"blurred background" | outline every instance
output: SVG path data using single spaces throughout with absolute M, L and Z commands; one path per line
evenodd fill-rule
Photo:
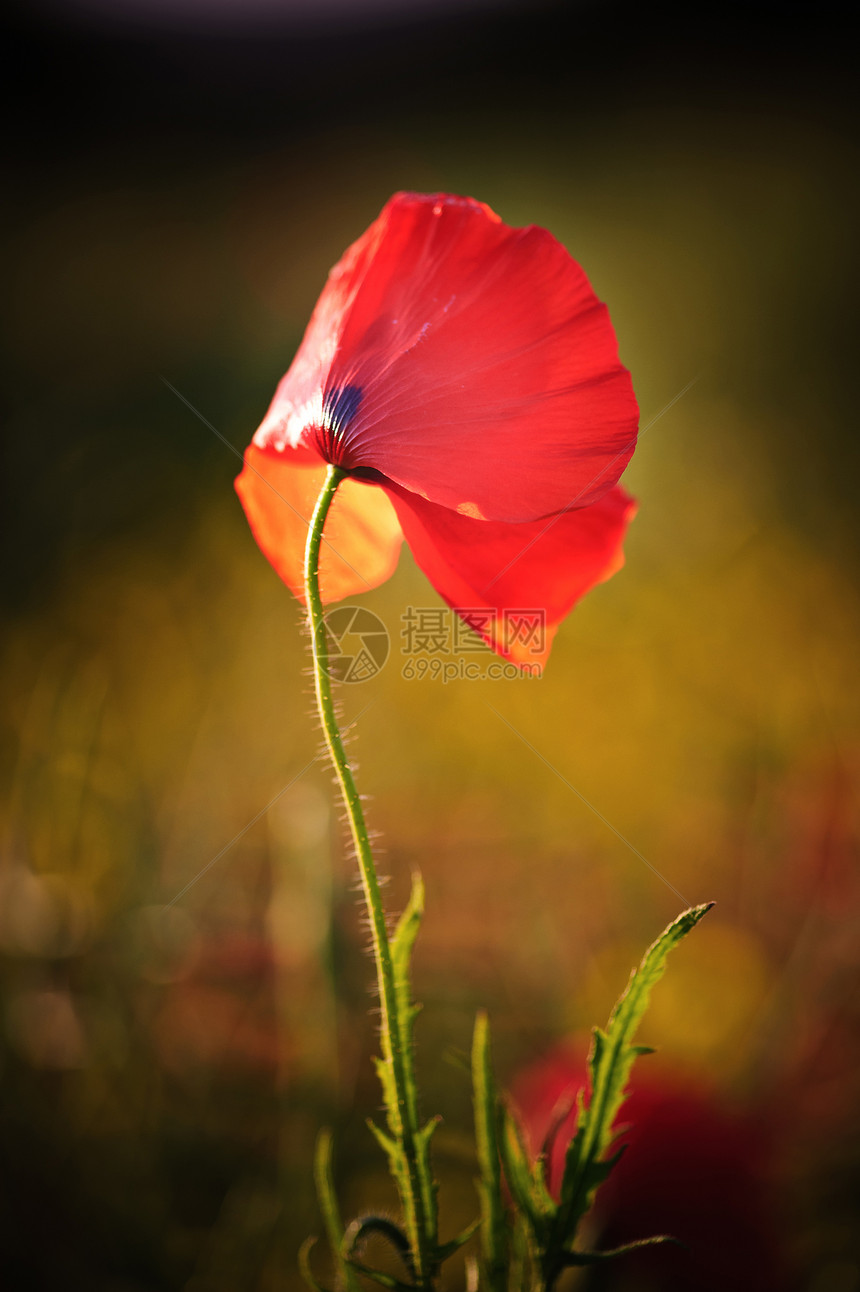
M 499 1070 L 539 1139 L 556 1095 L 580 1078 L 589 1026 L 604 1019 L 644 948 L 687 900 L 719 902 L 660 984 L 641 1038 L 660 1050 L 638 1066 L 629 1174 L 592 1225 L 594 1243 L 676 1231 L 691 1250 L 615 1266 L 575 1286 L 612 1289 L 777 1288 L 851 1292 L 860 1288 L 857 781 L 860 758 L 856 391 L 856 112 L 842 11 L 834 5 L 654 8 L 630 4 L 181 0 L 44 0 L 5 17 L 4 397 L 0 933 L 0 1280 L 5 1288 L 135 1292 L 293 1289 L 298 1243 L 321 1228 L 310 1176 L 317 1127 L 334 1126 L 344 1210 L 393 1209 L 391 1189 L 363 1120 L 378 1109 L 371 969 L 348 852 L 311 705 L 300 610 L 257 550 L 231 486 L 239 458 L 291 358 L 328 269 L 397 188 L 471 193 L 514 224 L 545 224 L 569 247 L 609 306 L 648 429 L 624 481 L 641 500 L 622 573 L 584 600 L 562 628 L 542 682 L 405 681 L 396 641 L 405 607 L 439 605 L 405 549 L 394 579 L 364 599 L 395 639 L 386 669 L 340 693 L 382 857 L 392 910 L 404 904 L 413 868 L 425 874 L 428 910 L 414 965 L 425 1110 L 444 1115 L 437 1156 L 446 1237 L 475 1215 L 467 1053 L 476 1006 L 490 1008 Z

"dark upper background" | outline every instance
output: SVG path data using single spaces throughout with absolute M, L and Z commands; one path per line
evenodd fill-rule
M 359 3 L 159 4 L 41 1 L 5 16 L 6 223 L 13 235 L 70 199 L 136 184 L 161 190 L 271 159 L 293 176 L 288 217 L 312 203 L 335 209 L 349 198 L 343 175 L 395 138 L 406 145 L 410 131 L 454 143 L 464 119 L 500 136 L 510 130 L 514 150 L 530 136 L 538 146 L 605 142 L 604 171 L 611 168 L 616 133 L 636 145 L 636 119 L 691 146 L 685 123 L 702 130 L 702 150 L 727 145 L 710 137 L 721 117 L 742 137 L 749 123 L 784 120 L 785 128 L 854 140 L 856 112 L 846 11 L 839 5 L 778 4 L 661 6 L 609 3 Z M 13 598 L 34 587 L 72 531 L 93 533 L 118 521 L 108 496 L 88 496 L 84 516 L 69 512 L 103 447 L 116 459 L 135 449 L 118 445 L 113 425 L 98 434 L 96 409 L 52 407 L 29 435 L 13 416 L 33 383 L 50 388 L 52 367 L 62 372 L 65 358 L 42 339 L 24 366 L 13 363 L 6 387 L 13 413 L 3 479 L 2 523 L 16 560 L 4 563 Z M 852 363 L 856 263 L 844 264 L 843 293 L 818 320 L 813 336 L 822 353 L 805 355 L 825 397 L 850 418 L 843 375 Z M 816 444 L 824 470 L 822 486 L 839 494 L 853 477 L 855 439 L 832 430 L 839 443 Z M 171 454 L 216 452 L 161 417 L 159 421 Z M 137 506 L 156 506 L 137 461 Z M 854 195 L 853 174 L 834 175 L 844 204 Z M 21 341 L 15 292 L 11 299 L 12 354 Z M 69 431 L 79 414 L 86 423 L 83 446 Z M 314 193 L 304 191 L 305 174 L 313 173 Z M 655 139 L 641 140 L 644 157 Z

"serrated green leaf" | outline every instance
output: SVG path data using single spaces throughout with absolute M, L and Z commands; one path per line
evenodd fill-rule
M 476 1142 L 479 1171 L 478 1189 L 482 1214 L 481 1251 L 484 1277 L 490 1292 L 506 1292 L 508 1258 L 504 1203 L 502 1195 L 500 1154 L 498 1139 L 498 1098 L 493 1071 L 488 1017 L 485 1011 L 478 1011 L 473 1035 L 472 1056 L 473 1098 Z
M 399 1033 L 398 1038 L 401 1051 L 407 1059 L 407 1108 L 406 1113 L 413 1131 L 417 1131 L 417 1092 L 412 1071 L 411 1057 L 413 1041 L 412 1025 L 421 1008 L 412 1001 L 411 980 L 411 957 L 424 912 L 424 890 L 423 881 L 419 873 L 414 872 L 409 901 L 398 922 L 391 943 L 391 954 L 398 1008 Z
M 531 1170 L 532 1180 L 532 1191 L 536 1204 L 544 1215 L 551 1217 L 556 1213 L 557 1205 L 549 1191 L 546 1174 L 547 1170 L 547 1162 L 543 1154 L 539 1154 L 534 1163 Z
M 637 1049 L 632 1042 L 655 985 L 663 975 L 669 953 L 703 917 L 713 903 L 688 909 L 669 925 L 646 952 L 638 968 L 632 973 L 627 987 L 614 1008 L 605 1032 L 594 1028 L 592 1050 L 589 1060 L 590 1096 L 587 1107 L 580 1109 L 576 1132 L 567 1151 L 561 1190 L 560 1204 L 550 1245 L 558 1255 L 572 1242 L 578 1222 L 590 1205 L 594 1191 L 618 1158 L 606 1163 L 601 1160 L 610 1142 L 613 1123 L 625 1096 L 625 1089 Z
M 388 1155 L 389 1163 L 403 1205 L 404 1219 L 416 1265 L 424 1281 L 432 1277 L 437 1246 L 438 1224 L 437 1191 L 430 1160 L 429 1142 L 436 1124 L 432 1122 L 422 1128 L 419 1123 L 418 1096 L 413 1053 L 413 1024 L 421 1007 L 412 1001 L 410 970 L 410 961 L 423 914 L 424 890 L 420 875 L 415 873 L 408 903 L 389 942 L 394 1000 L 394 1006 L 387 1028 L 383 1027 L 383 1056 L 375 1061 L 382 1092 L 389 1135 L 372 1126 L 373 1132 Z
M 412 1024 L 421 1008 L 412 1001 L 410 968 L 412 954 L 423 916 L 424 904 L 424 888 L 420 873 L 414 872 L 409 901 L 398 922 L 391 943 L 391 955 L 398 1009 L 400 1049 L 405 1054 L 411 1054 L 412 1040 Z M 412 1127 L 417 1127 L 417 1116 Z M 412 1105 L 413 1113 L 418 1103 Z
M 396 1185 L 401 1198 L 405 1200 L 409 1186 L 408 1166 L 404 1150 L 401 1142 L 388 1135 L 369 1118 L 367 1124 L 372 1133 L 387 1155 L 390 1173 Z
M 413 875 L 410 897 L 406 907 L 400 917 L 391 940 L 391 955 L 395 974 L 404 973 L 408 976 L 409 966 L 413 949 L 424 913 L 424 885 L 420 873 L 416 871 Z
M 441 1121 L 441 1117 L 437 1116 L 429 1120 L 415 1135 L 415 1147 L 418 1164 L 428 1243 L 431 1248 L 435 1246 L 437 1239 L 438 1215 L 438 1206 L 437 1201 L 438 1187 L 433 1175 L 430 1153 L 431 1140 Z
M 386 1110 L 388 1124 L 392 1134 L 396 1137 L 400 1130 L 400 1116 L 395 1075 L 392 1060 L 387 1054 L 384 1058 L 374 1057 L 373 1062 L 381 1087 L 384 1106 Z
M 511 1109 L 503 1104 L 501 1108 L 499 1143 L 500 1155 L 508 1185 L 518 1207 L 528 1222 L 536 1248 L 542 1249 L 548 1237 L 553 1214 L 546 1212 L 543 1199 L 535 1196 L 534 1183 L 520 1127 Z M 556 1206 L 552 1203 L 553 1213 Z
M 500 1155 L 508 1185 L 521 1211 L 528 1216 L 534 1207 L 531 1195 L 531 1179 L 528 1162 L 519 1131 L 510 1109 L 505 1104 L 500 1105 L 499 1145 Z
M 423 883 L 416 873 L 407 906 L 400 918 L 390 943 L 390 952 L 396 1001 L 396 1015 L 388 1021 L 393 1034 L 389 1037 L 383 1031 L 383 1055 L 373 1059 L 382 1090 L 383 1101 L 391 1134 L 397 1139 L 417 1131 L 417 1093 L 412 1062 L 412 1024 L 420 1008 L 411 1002 L 410 960 L 423 913 Z M 395 1047 L 404 1068 L 405 1094 L 404 1107 L 399 1102 L 394 1058 L 388 1042 Z

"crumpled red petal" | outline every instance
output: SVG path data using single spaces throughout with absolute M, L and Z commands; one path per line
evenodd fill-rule
M 327 465 L 303 449 L 278 454 L 263 452 L 252 443 L 245 452 L 244 467 L 234 483 L 257 543 L 283 581 L 298 598 L 304 602 L 304 554 L 309 522 L 326 476 Z M 396 567 L 403 535 L 391 502 L 379 487 L 349 478 L 341 481 L 327 517 L 320 552 L 320 586 L 323 602 L 332 602 L 370 590 L 388 579 Z
M 387 486 L 404 534 L 416 561 L 445 602 L 457 609 L 498 654 L 518 664 L 543 666 L 560 622 L 586 592 L 615 573 L 624 563 L 622 545 L 628 524 L 636 512 L 636 502 L 618 485 L 588 508 L 572 510 L 525 525 L 475 520 L 429 502 L 404 490 Z
M 487 206 L 466 197 L 398 193 L 332 271 L 298 353 L 254 439 L 260 448 L 306 443 L 326 458 L 352 469 L 365 468 L 434 503 L 493 521 L 523 522 L 596 501 L 618 480 L 634 450 L 639 414 L 628 371 L 619 362 L 615 335 L 605 306 L 598 301 L 582 269 L 545 229 L 508 227 Z

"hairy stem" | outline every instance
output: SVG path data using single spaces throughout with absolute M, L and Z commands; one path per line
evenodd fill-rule
M 328 652 L 319 582 L 319 555 L 326 517 L 344 472 L 330 465 L 309 526 L 305 557 L 305 588 L 308 618 L 312 638 L 316 697 L 319 714 L 346 808 L 357 856 L 364 898 L 370 920 L 381 1012 L 381 1043 L 384 1060 L 391 1065 L 396 1093 L 396 1104 L 389 1108 L 390 1130 L 403 1149 L 406 1168 L 401 1187 L 407 1233 L 412 1247 L 417 1287 L 429 1287 L 433 1278 L 434 1247 L 428 1228 L 417 1141 L 417 1111 L 409 1090 L 415 1091 L 411 1069 L 412 1055 L 405 1051 L 400 1038 L 407 1033 L 398 1012 L 409 1005 L 398 1000 L 389 939 L 378 880 L 361 803 L 343 745 L 335 711 L 328 668 Z

